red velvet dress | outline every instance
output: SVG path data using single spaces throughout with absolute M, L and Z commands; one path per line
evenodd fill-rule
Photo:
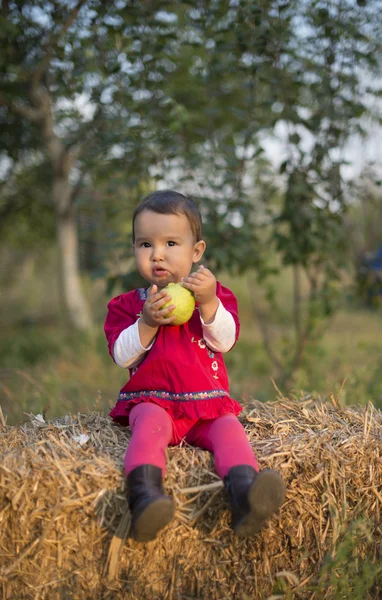
M 154 403 L 164 408 L 175 421 L 183 417 L 194 420 L 215 418 L 228 413 L 238 415 L 242 409 L 241 405 L 230 397 L 228 377 L 222 354 L 211 349 L 205 344 L 198 307 L 197 306 L 191 318 L 184 326 L 168 325 L 159 327 L 155 342 L 142 361 L 134 369 L 129 369 L 130 379 L 121 390 L 117 403 L 109 414 L 114 420 L 124 425 L 128 425 L 128 415 L 135 404 L 146 402 Z M 144 287 L 121 295 L 110 301 L 108 305 L 108 312 L 104 327 L 110 354 L 113 359 L 113 347 L 121 332 L 139 319 L 147 295 Z M 231 291 L 217 283 L 217 295 L 223 305 L 233 316 L 236 326 L 236 341 L 239 334 L 239 322 L 236 298 Z

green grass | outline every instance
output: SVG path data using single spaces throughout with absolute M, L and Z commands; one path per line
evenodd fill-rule
M 314 600 L 373 600 L 379 598 L 382 591 L 382 566 L 375 554 L 375 544 L 376 540 L 375 525 L 363 520 L 358 520 L 347 525 L 334 548 L 329 552 L 322 562 L 317 576 L 304 585 L 300 584 L 296 578 L 288 573 L 281 573 L 282 577 L 279 577 L 273 591 L 274 597 L 283 600 L 291 600 L 302 597 L 314 598 Z M 358 549 L 362 547 L 362 555 Z
M 3 332 L 0 345 L 0 393 L 2 397 L 1 404 L 9 422 L 14 423 L 24 419 L 24 413 L 37 413 L 47 408 L 49 417 L 80 411 L 97 410 L 103 412 L 113 405 L 118 389 L 126 378 L 126 373 L 114 366 L 107 353 L 102 331 L 97 332 L 92 339 L 67 333 L 64 329 L 43 327 L 35 325 L 25 328 L 21 331 Z
M 304 393 L 315 393 L 323 397 L 332 393 L 337 394 L 341 389 L 341 401 L 346 404 L 365 404 L 370 401 L 382 409 L 382 338 L 380 331 L 382 312 L 377 310 L 369 310 L 344 302 L 344 306 L 327 322 L 322 338 L 308 345 L 303 362 L 295 375 L 292 385 L 293 391 L 297 396 Z M 248 283 L 245 277 L 230 280 L 228 283 L 238 296 L 241 321 L 241 336 L 234 350 L 225 356 L 230 375 L 233 395 L 247 399 L 254 397 L 262 401 L 275 399 L 275 389 L 270 377 L 274 378 L 277 385 L 281 387 L 274 368 L 265 350 L 258 322 L 253 311 Z M 276 283 L 279 294 L 278 309 L 268 317 L 273 349 L 276 354 L 281 357 L 293 352 L 293 331 L 291 323 L 292 305 L 291 275 L 286 270 Z M 263 303 L 261 292 L 257 298 L 257 302 Z

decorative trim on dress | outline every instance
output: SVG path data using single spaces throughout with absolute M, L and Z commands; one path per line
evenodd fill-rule
M 147 289 L 145 288 L 138 288 L 138 291 L 140 300 L 146 300 L 147 298 Z
M 147 391 L 131 392 L 121 392 L 119 395 L 118 401 L 125 401 L 143 397 L 153 397 L 160 398 L 164 400 L 181 401 L 191 401 L 225 397 L 230 395 L 224 390 L 213 390 L 198 392 L 176 393 L 160 390 L 145 390 Z

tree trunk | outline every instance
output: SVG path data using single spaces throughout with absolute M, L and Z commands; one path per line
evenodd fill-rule
M 47 89 L 36 83 L 32 88 L 31 93 L 34 104 L 39 107 L 42 116 L 39 121 L 45 142 L 47 153 L 52 166 L 53 180 L 52 198 L 56 217 L 56 227 L 58 254 L 59 278 L 61 296 L 69 323 L 76 329 L 82 331 L 89 330 L 92 324 L 90 310 L 86 301 L 81 284 L 78 251 L 78 238 L 74 197 L 74 191 L 70 183 L 70 175 L 76 156 L 76 152 L 66 146 L 56 134 L 54 124 L 54 116 L 52 108 L 52 100 Z
M 81 331 L 89 330 L 92 324 L 90 311 L 83 292 L 80 278 L 78 244 L 78 238 L 75 207 L 71 201 L 72 190 L 68 178 L 69 173 L 65 169 L 63 173 L 55 173 L 53 185 L 53 199 L 55 208 L 58 251 L 59 277 L 62 297 L 67 318 L 73 327 Z
M 78 239 L 75 207 L 73 190 L 70 184 L 69 177 L 73 165 L 78 152 L 71 150 L 56 133 L 52 96 L 48 86 L 44 82 L 55 48 L 73 23 L 86 0 L 78 0 L 76 5 L 70 11 L 58 32 L 54 29 L 51 38 L 45 45 L 46 53 L 31 73 L 29 84 L 29 102 L 9 101 L 0 94 L 0 105 L 4 104 L 10 108 L 14 113 L 35 124 L 41 131 L 48 157 L 52 166 L 53 178 L 52 198 L 56 217 L 56 224 L 60 288 L 62 299 L 69 322 L 77 329 L 82 331 L 90 329 L 92 323 L 90 310 L 86 301 L 81 285 L 78 250 Z M 9 7 L 8 2 L 3 2 L 3 12 L 7 14 Z

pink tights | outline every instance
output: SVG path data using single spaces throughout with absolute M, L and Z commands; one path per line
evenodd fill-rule
M 129 420 L 132 431 L 132 437 L 126 452 L 124 460 L 124 466 L 126 474 L 142 464 L 150 464 L 161 468 L 164 475 L 166 466 L 166 448 L 170 445 L 177 445 L 183 437 L 190 444 L 206 449 L 212 452 L 214 456 L 216 473 L 222 478 L 226 476 L 230 468 L 239 465 L 251 465 L 256 471 L 260 469 L 243 427 L 235 415 L 229 414 L 211 420 L 187 421 L 183 419 L 175 423 L 164 409 L 156 404 L 148 403 L 142 403 L 135 406 L 130 412 Z

